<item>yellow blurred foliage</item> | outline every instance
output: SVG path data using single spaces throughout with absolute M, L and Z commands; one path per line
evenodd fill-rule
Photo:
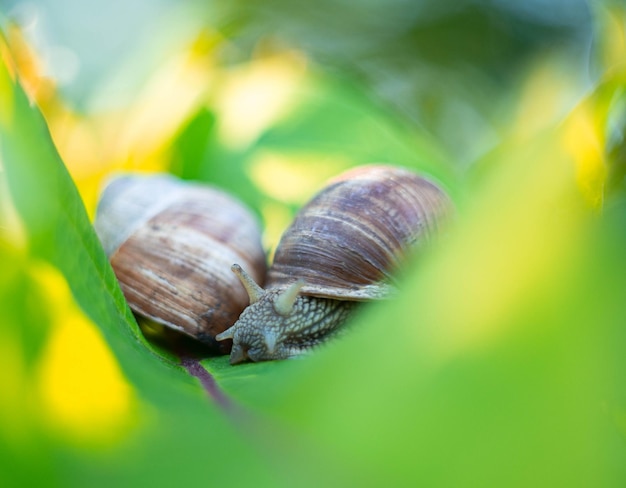
M 164 60 L 143 86 L 131 106 L 105 113 L 80 114 L 64 103 L 53 84 L 42 76 L 37 56 L 24 40 L 19 29 L 13 26 L 9 40 L 10 55 L 29 96 L 38 103 L 46 119 L 60 155 L 74 179 L 89 214 L 93 216 L 98 196 L 104 180 L 112 173 L 126 170 L 151 172 L 168 170 L 170 166 L 169 150 L 173 140 L 185 124 L 201 107 L 209 105 L 217 114 L 219 139 L 227 147 L 241 149 L 253 142 L 266 128 L 288 113 L 304 80 L 307 67 L 306 58 L 294 50 L 260 52 L 257 59 L 232 67 L 217 65 L 216 49 L 225 42 L 216 32 L 206 30 L 201 32 L 187 44 L 183 50 Z M 282 186 L 283 194 L 294 188 Z M 262 184 L 267 184 L 267 178 L 259 178 Z M 283 198 L 288 201 L 293 198 L 287 195 Z
M 205 100 L 207 91 L 211 85 L 213 58 L 211 54 L 214 43 L 206 41 L 207 33 L 202 33 L 184 50 L 162 64 L 146 84 L 135 102 L 120 112 L 74 118 L 51 120 L 51 131 L 58 136 L 59 151 L 74 179 L 89 212 L 93 212 L 103 180 L 113 172 L 126 170 L 151 172 L 156 171 L 165 171 L 170 167 L 168 148 L 180 128 Z
M 49 266 L 38 264 L 32 267 L 33 275 L 47 295 L 46 307 L 52 312 L 52 331 L 38 365 L 37 386 L 36 390 L 41 402 L 41 413 L 50 429 L 57 434 L 82 443 L 100 444 L 118 440 L 133 425 L 136 402 L 135 394 L 121 372 L 116 360 L 96 327 L 75 304 L 62 274 Z
M 264 56 L 236 68 L 224 70 L 222 84 L 215 97 L 214 102 L 219 118 L 219 137 L 227 147 L 236 148 L 245 147 L 255 140 L 263 130 L 281 118 L 293 104 L 296 98 L 294 96 L 302 83 L 307 65 L 304 57 L 295 51 L 287 51 L 283 53 Z
M 573 111 L 565 122 L 562 134 L 562 143 L 576 165 L 576 175 L 578 187 L 588 203 L 595 209 L 601 209 L 603 202 L 604 190 L 607 174 L 604 149 L 605 149 L 605 138 L 604 127 L 597 123 L 596 108 L 591 103 L 591 99 L 581 104 Z
M 505 130 L 504 154 L 535 141 L 546 131 L 552 131 L 554 127 L 561 126 L 557 134 L 561 144 L 575 166 L 577 186 L 588 204 L 595 209 L 600 209 L 603 203 L 604 187 L 607 175 L 605 156 L 605 132 L 606 108 L 601 97 L 590 95 L 571 108 L 573 101 L 580 99 L 577 93 L 582 87 L 573 82 L 557 61 L 550 54 L 535 61 L 523 83 L 519 99 L 516 103 L 517 111 L 511 124 Z
M 601 63 L 602 76 L 594 90 L 575 107 L 563 123 L 561 142 L 575 163 L 578 187 L 588 203 L 595 209 L 602 209 L 610 164 L 607 158 L 607 139 L 609 135 L 609 120 L 616 115 L 612 113 L 614 100 L 620 96 L 626 83 L 626 8 L 615 3 L 593 3 L 597 17 L 597 28 L 603 33 L 598 38 L 598 58 Z
M 258 150 L 250 161 L 250 176 L 259 188 L 267 195 L 279 201 L 290 203 L 302 204 L 310 198 L 322 185 L 327 179 L 350 166 L 350 158 L 337 155 L 331 155 L 304 151 L 298 152 L 281 153 L 267 150 Z
M 622 69 L 626 63 L 626 8 L 616 2 L 609 5 L 602 4 L 601 2 L 592 2 L 595 12 L 598 24 L 597 28 L 602 32 L 599 57 L 603 63 L 605 71 L 609 71 L 614 68 Z
M 14 107 L 13 100 L 11 96 L 11 84 L 15 75 L 12 60 L 7 46 L 2 36 L 0 34 L 0 62 L 2 66 L 6 66 L 7 70 L 0 70 L 0 123 L 5 126 L 10 126 L 14 116 Z M 2 163 L 0 160 L 0 166 Z
M 556 55 L 547 54 L 534 61 L 529 68 L 523 81 L 518 99 L 515 104 L 516 113 L 510 126 L 503 126 L 510 131 L 508 135 L 516 144 L 523 144 L 531 140 L 543 131 L 552 127 L 562 119 L 570 109 L 572 101 L 576 99 L 578 87 L 574 86 L 571 79 L 563 69 Z
M 168 147 L 185 120 L 190 117 L 205 100 L 211 83 L 214 60 L 212 52 L 217 42 L 213 33 L 202 32 L 188 44 L 187 48 L 163 63 L 146 84 L 133 104 L 119 111 L 96 114 L 79 114 L 65 103 L 52 83 L 42 76 L 36 54 L 24 40 L 19 28 L 12 26 L 8 40 L 8 49 L 4 49 L 3 56 L 10 56 L 12 62 L 7 64 L 15 67 L 21 82 L 30 98 L 38 104 L 47 122 L 57 149 L 73 178 L 89 213 L 93 215 L 103 180 L 112 172 L 125 170 L 144 171 L 166 171 L 169 166 Z
M 3 273 L 0 278 L 1 304 L 6 318 L 0 326 L 0 404 L 0 434 L 15 447 L 28 450 L 41 431 L 46 431 L 67 441 L 95 447 L 108 445 L 124 436 L 136 423 L 137 400 L 134 391 L 124 377 L 114 357 L 96 327 L 76 305 L 65 280 L 59 271 L 43 261 L 34 261 L 19 244 L 0 239 L 0 257 L 3 261 Z M 23 307 L 39 307 L 43 312 L 27 310 Z
M 158 70 L 150 78 L 132 107 L 123 112 L 119 120 L 120 124 L 115 133 L 116 146 L 111 159 L 126 159 L 125 169 L 135 167 L 151 170 L 163 170 L 167 168 L 167 160 L 155 164 L 155 159 L 164 159 L 159 154 L 163 153 L 185 120 L 192 115 L 199 106 L 205 102 L 208 89 L 212 86 L 214 73 L 214 61 L 212 51 L 215 44 L 208 39 L 209 33 L 203 32 L 186 47 L 188 48 L 162 64 Z
M 36 53 L 32 50 L 23 36 L 20 28 L 14 24 L 9 24 L 6 30 L 6 40 L 8 47 L 0 38 L 0 51 L 2 51 L 2 59 L 14 78 L 17 72 L 20 78 L 20 82 L 31 101 L 35 101 L 38 105 L 48 108 L 57 103 L 56 90 L 56 86 L 53 80 L 42 75 L 42 64 Z
M 264 249 L 268 250 L 268 255 L 267 257 L 269 262 L 273 262 L 273 254 L 283 233 L 293 219 L 292 213 L 288 210 L 286 206 L 273 202 L 266 202 L 260 209 L 265 225 L 263 231 L 263 243 Z
M 448 328 L 427 331 L 429 337 L 425 343 L 438 346 L 428 351 L 437 363 L 470 351 L 477 352 L 503 339 L 533 328 L 525 328 L 515 331 L 503 328 L 510 316 L 525 316 L 524 306 L 532 299 L 537 299 L 557 281 L 565 279 L 569 264 L 578 250 L 583 222 L 587 213 L 576 184 L 571 162 L 556 140 L 550 137 L 530 150 L 512 150 L 505 164 L 466 210 L 465 216 L 448 243 L 453 249 L 442 248 L 446 258 L 440 267 L 427 270 L 437 275 L 425 281 L 431 284 L 422 300 L 438 315 L 437 324 L 449 324 Z M 432 312 L 423 309 L 425 316 Z

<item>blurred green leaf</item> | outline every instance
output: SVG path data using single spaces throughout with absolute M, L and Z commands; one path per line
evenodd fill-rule
M 17 83 L 12 81 L 4 63 L 0 68 L 0 85 L 5 103 L 0 107 L 0 154 L 12 200 L 23 223 L 31 255 L 49 262 L 63 273 L 78 303 L 91 319 L 98 323 L 108 323 L 105 333 L 115 346 L 126 352 L 130 348 L 141 351 L 146 349 L 134 347 L 141 335 L 123 296 L 91 225 L 77 191 L 53 144 L 45 122 L 38 110 L 32 106 Z
M 215 136 L 216 115 L 203 107 L 194 115 L 186 126 L 182 130 L 172 145 L 172 159 L 170 167 L 170 172 L 184 179 L 195 180 L 203 179 L 203 169 L 210 164 L 215 164 L 214 146 L 216 145 Z
M 30 484 L 41 484 L 55 480 L 54 466 L 48 455 L 49 444 L 47 437 L 40 427 L 28 417 L 31 409 L 29 401 L 32 394 L 27 379 L 32 379 L 35 373 L 36 361 L 49 334 L 49 322 L 48 311 L 41 307 L 43 301 L 41 292 L 23 268 L 24 260 L 4 239 L 0 237 L 0 303 L 2 307 L 2 319 L 0 327 L 0 388 L 3 392 L 0 402 L 0 470 L 3 482 L 12 483 L 19 481 Z M 41 469 L 33 470 L 32 465 L 40 465 Z
M 258 365 L 264 375 L 244 387 L 256 365 L 220 375 L 221 383 L 246 404 L 257 405 L 268 415 L 313 439 L 330 457 L 341 459 L 346 473 L 363 486 L 589 486 L 621 486 L 625 480 L 623 430 L 614 417 L 623 418 L 625 402 L 621 377 L 625 362 L 623 328 L 626 317 L 622 294 L 626 286 L 623 229 L 594 223 L 574 184 L 573 165 L 550 138 L 511 157 L 490 179 L 442 250 L 414 271 L 397 303 L 380 304 L 363 313 L 354 323 L 351 335 L 329 345 L 310 359 L 276 368 Z M 305 463 L 295 451 L 288 463 Z

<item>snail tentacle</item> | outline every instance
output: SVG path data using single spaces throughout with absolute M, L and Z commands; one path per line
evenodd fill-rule
M 304 280 L 298 280 L 291 285 L 281 293 L 278 296 L 274 302 L 274 308 L 279 315 L 288 316 L 293 312 L 293 308 L 300 291 L 305 284 Z
M 257 284 L 254 280 L 247 272 L 243 270 L 239 264 L 233 264 L 231 267 L 232 272 L 237 276 L 244 287 L 250 299 L 250 304 L 254 303 L 261 299 L 265 291 L 262 287 Z

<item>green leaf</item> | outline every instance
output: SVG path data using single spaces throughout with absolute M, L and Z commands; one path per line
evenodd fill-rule
M 461 218 L 440 250 L 425 258 L 408 274 L 402 295 L 396 302 L 373 305 L 355 321 L 350 334 L 301 360 L 273 365 L 248 365 L 228 370 L 221 359 L 207 361 L 224 387 L 245 405 L 253 405 L 318 448 L 327 461 L 325 484 L 371 486 L 619 486 L 626 480 L 623 418 L 626 408 L 623 383 L 626 309 L 622 297 L 626 286 L 625 235 L 619 224 L 596 224 L 577 190 L 573 176 L 574 164 L 558 145 L 559 138 L 553 134 L 529 147 L 512 152 L 500 169 L 492 173 L 473 202 L 465 205 Z M 285 453 L 285 463 L 307 471 L 310 462 L 297 451 Z M 332 458 L 341 460 L 341 466 L 333 465 Z

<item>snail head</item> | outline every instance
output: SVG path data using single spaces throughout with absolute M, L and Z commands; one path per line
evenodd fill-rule
M 250 305 L 244 310 L 235 324 L 227 330 L 216 336 L 217 341 L 232 339 L 233 343 L 230 359 L 231 364 L 236 364 L 247 360 L 258 361 L 288 358 L 300 354 L 305 348 L 296 341 L 290 341 L 296 331 L 300 331 L 303 318 L 306 323 L 307 302 L 306 298 L 299 295 L 300 290 L 304 286 L 304 282 L 300 280 L 296 281 L 287 288 L 272 290 L 263 290 L 239 265 L 235 264 L 230 268 L 237 275 L 250 297 Z

